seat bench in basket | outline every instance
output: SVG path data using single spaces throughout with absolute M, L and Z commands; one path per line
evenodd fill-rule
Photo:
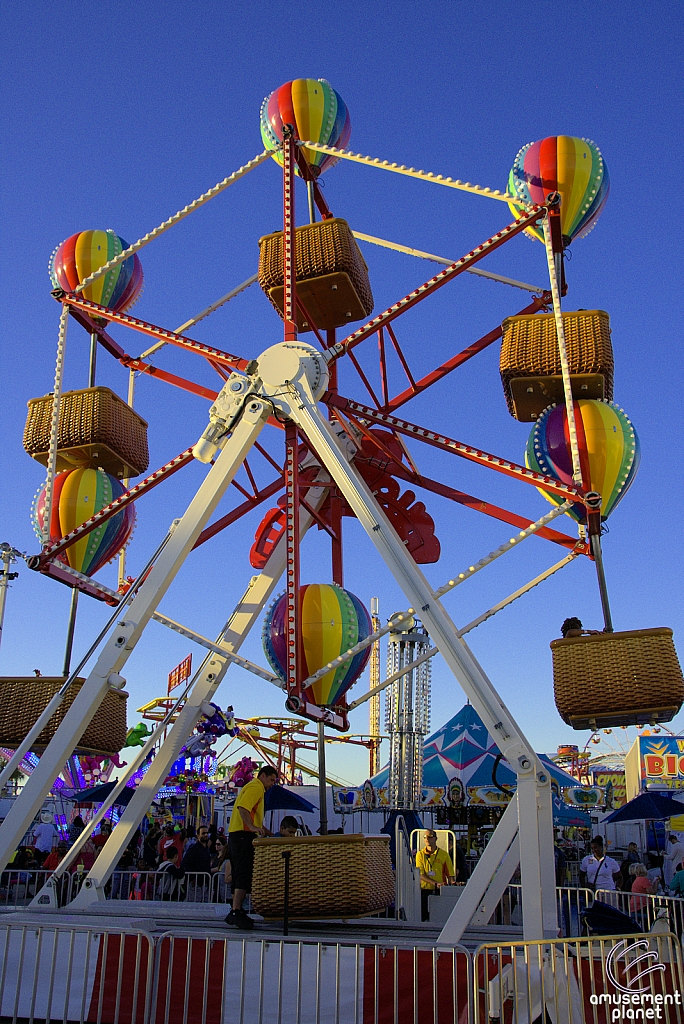
M 61 397 L 57 441 L 57 468 L 58 472 L 80 468 L 100 468 L 118 478 L 133 477 L 146 471 L 149 464 L 147 433 L 147 422 L 106 386 L 63 392 Z M 53 395 L 48 395 L 28 401 L 28 415 L 24 433 L 24 449 L 36 460 L 47 466 L 50 443 Z
M 672 630 L 668 628 L 654 628 L 625 632 L 606 633 L 555 640 L 551 643 L 556 706 L 563 720 L 576 729 L 599 729 L 670 721 L 679 711 L 684 701 L 684 682 L 673 640 Z
M 65 682 L 65 677 L 32 677 L 0 677 L 0 745 L 14 750 L 23 740 L 49 702 Z M 125 743 L 127 730 L 126 707 L 128 694 L 123 690 L 110 689 L 77 744 L 76 752 L 109 756 L 121 750 Z M 31 749 L 40 752 L 48 745 L 82 687 L 84 678 L 77 678 L 71 685 L 59 707 Z
M 367 267 L 349 225 L 342 218 L 331 218 L 296 228 L 295 243 L 296 292 L 317 330 L 327 330 L 345 325 L 369 316 L 373 308 L 373 299 Z M 284 279 L 283 262 L 283 232 L 278 232 L 262 237 L 259 241 L 259 284 L 281 316 L 283 312 Z M 299 309 L 296 315 L 298 329 L 304 333 L 313 329 Z
M 550 405 L 564 402 L 563 382 L 554 314 L 534 314 L 509 317 L 503 321 L 500 371 L 509 413 L 520 421 L 534 421 Z M 613 358 L 609 314 L 600 309 L 562 313 L 572 392 L 574 399 L 611 400 L 613 395 Z
M 252 904 L 256 912 L 267 918 L 283 918 L 284 908 L 285 861 L 282 855 L 286 850 L 291 853 L 290 864 L 288 914 L 291 918 L 312 919 L 359 917 L 378 912 L 393 904 L 395 888 L 389 849 L 389 836 L 352 834 L 344 835 L 256 839 L 254 843 L 255 857 L 252 890 Z

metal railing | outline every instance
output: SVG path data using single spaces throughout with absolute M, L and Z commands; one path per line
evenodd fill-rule
M 633 919 L 643 931 L 650 931 L 657 922 L 662 922 L 661 927 L 665 927 L 677 936 L 681 941 L 684 929 L 684 900 L 678 897 L 605 890 L 597 890 L 595 898 L 614 907 Z
M 684 1022 L 682 999 L 684 985 L 680 945 L 675 935 L 667 933 L 649 936 L 638 935 L 564 939 L 506 944 L 482 944 L 474 954 L 473 1021 L 530 1024 L 535 1021 L 550 1021 L 554 1024 L 605 1024 L 609 1021 L 631 1019 L 657 1019 L 671 1024 Z
M 395 821 L 395 916 L 397 920 L 404 920 L 411 923 L 420 922 L 421 918 L 421 908 L 420 875 L 415 865 L 411 845 L 411 838 L 403 816 L 399 814 Z
M 91 927 L 64 928 L 45 926 L 1 925 L 0 931 L 0 1016 L 4 1021 L 21 1022 L 64 1021 L 97 1024 L 147 1024 L 154 977 L 154 947 L 152 938 L 141 930 L 107 928 L 107 932 Z
M 195 902 L 202 903 L 221 902 L 216 896 L 213 876 L 203 872 L 186 872 L 182 879 L 174 879 L 168 873 L 157 870 L 141 871 L 115 871 L 105 889 L 106 898 L 113 900 L 142 900 L 158 902 Z M 74 898 L 85 880 L 86 875 L 75 872 L 70 876 L 67 903 Z
M 583 934 L 581 914 L 593 901 L 594 894 L 589 888 L 556 887 L 558 922 L 561 937 L 578 937 Z M 489 920 L 490 924 L 511 927 L 522 927 L 523 922 L 522 901 L 522 886 L 518 884 L 510 884 L 506 889 L 501 899 L 495 908 Z
M 11 909 L 28 905 L 37 893 L 41 890 L 52 873 L 50 870 L 34 869 L 26 870 L 10 867 L 0 873 L 0 910 Z
M 416 1024 L 467 1022 L 526 1024 L 539 1020 L 561 1024 L 603 1024 L 616 1019 L 655 1019 L 684 1024 L 684 979 L 679 941 L 672 933 L 482 944 L 473 955 L 461 946 L 438 949 L 421 945 L 333 943 L 248 938 L 217 929 L 201 936 L 181 930 L 152 937 L 141 929 L 0 924 L 0 1017 L 6 1022 L 67 1021 L 80 1024 L 254 1024 Z M 648 1015 L 621 1013 L 626 1008 L 659 1011 Z

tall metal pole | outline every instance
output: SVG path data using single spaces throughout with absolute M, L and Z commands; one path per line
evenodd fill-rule
M 317 722 L 318 738 L 318 780 L 319 796 L 320 818 L 320 827 L 319 831 L 320 835 L 327 835 L 328 831 L 327 802 L 326 768 L 325 747 L 325 734 L 323 722 Z
M 76 619 L 79 594 L 79 590 L 75 586 L 71 593 L 71 599 L 66 641 L 62 674 L 65 678 L 69 676 L 71 661 Z
M 595 564 L 605 627 L 605 632 L 609 633 L 613 633 L 613 627 L 608 595 L 602 555 L 600 535 L 590 535 L 590 545 Z
M 369 765 L 370 779 L 380 771 L 380 762 L 379 740 L 380 732 L 380 693 L 376 692 L 369 700 L 369 735 L 377 741 L 369 748 Z M 369 677 L 370 689 L 374 688 L 380 684 L 380 642 L 378 638 L 373 644 L 371 648 Z M 379 606 L 379 600 L 376 596 L 371 601 L 371 612 L 372 632 L 377 633 L 380 627 Z

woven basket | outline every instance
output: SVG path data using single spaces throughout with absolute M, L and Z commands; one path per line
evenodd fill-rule
M 64 677 L 0 677 L 0 745 L 14 749 L 22 741 L 50 700 L 65 682 Z M 76 748 L 77 752 L 108 755 L 118 752 L 124 746 L 127 731 L 126 716 L 126 705 L 128 694 L 124 691 L 110 689 L 81 738 Z M 32 747 L 33 751 L 40 751 L 48 745 L 79 692 L 85 679 L 79 678 L 72 684 L 55 714 Z
M 551 644 L 553 659 L 555 701 L 559 712 L 564 721 L 575 729 L 602 728 L 670 721 L 678 712 L 684 701 L 684 681 L 674 645 L 672 630 L 668 628 L 655 628 L 628 632 L 610 633 L 555 640 Z
M 562 402 L 564 397 L 560 359 L 557 342 L 555 319 L 553 313 L 508 317 L 502 324 L 503 335 L 500 362 L 500 372 L 509 411 L 519 421 L 534 421 L 548 405 Z M 573 398 L 612 400 L 613 394 L 613 357 L 609 316 L 601 309 L 562 313 Z
M 63 393 L 60 405 L 57 466 L 58 471 L 87 467 L 100 468 L 119 478 L 136 476 L 148 469 L 149 459 L 147 436 L 147 423 L 117 395 L 107 387 L 95 387 Z M 49 395 L 28 401 L 28 415 L 24 433 L 24 447 L 27 453 L 43 464 L 47 465 L 50 441 L 53 395 Z
M 295 234 L 297 294 L 318 330 L 327 330 L 347 324 L 369 316 L 374 305 L 367 267 L 347 222 L 339 218 L 333 218 L 297 228 Z M 259 283 L 280 315 L 283 316 L 283 233 L 278 232 L 260 238 Z M 297 324 L 300 331 L 307 332 L 313 328 L 298 309 Z
M 291 851 L 288 916 L 300 918 L 340 918 L 364 916 L 384 909 L 394 902 L 394 879 L 391 865 L 388 836 L 365 836 L 359 834 L 303 837 L 290 839 L 275 838 L 254 840 L 255 858 L 252 888 L 252 904 L 257 913 L 265 917 L 282 918 L 284 907 L 284 851 Z

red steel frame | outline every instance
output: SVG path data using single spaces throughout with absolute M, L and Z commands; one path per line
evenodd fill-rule
M 563 252 L 555 209 L 549 204 L 529 208 L 526 213 L 338 343 L 333 329 L 323 338 L 296 292 L 295 167 L 312 188 L 315 202 L 324 220 L 333 216 L 293 132 L 285 129 L 283 147 L 283 317 L 285 342 L 297 341 L 296 313 L 299 308 L 329 359 L 330 386 L 323 398 L 330 413 L 349 432 L 349 422 L 376 445 L 379 458 L 396 477 L 520 528 L 530 526 L 530 520 L 418 473 L 401 436 L 408 436 L 576 502 L 584 502 L 584 492 L 473 447 L 390 414 L 502 337 L 500 325 L 416 381 L 392 325 L 399 317 L 539 219 L 549 214 L 555 252 Z M 255 448 L 278 470 L 277 477 L 260 488 L 248 464 L 244 467 L 253 493 L 234 483 L 247 500 L 201 532 L 196 548 L 282 489 L 286 488 L 287 670 L 287 690 L 292 710 L 340 729 L 347 728 L 345 705 L 335 709 L 317 708 L 301 701 L 302 664 L 301 631 L 299 627 L 300 504 L 331 534 L 333 581 L 343 586 L 342 500 L 334 485 L 329 485 L 330 524 L 323 522 L 300 494 L 312 484 L 299 482 L 300 446 L 311 447 L 293 424 L 285 427 L 285 465 L 283 470 L 260 444 Z M 202 343 L 134 317 L 108 309 L 78 295 L 55 289 L 53 296 L 69 307 L 70 314 L 123 365 L 212 401 L 218 392 L 130 356 L 107 332 L 105 323 L 117 324 L 204 357 L 224 381 L 231 371 L 246 371 L 251 360 Z M 31 567 L 102 599 L 96 588 L 61 571 L 57 557 L 72 544 L 192 460 L 190 448 L 139 483 L 64 538 L 47 546 L 30 560 Z M 338 394 L 336 359 L 347 354 L 375 404 L 375 409 Z M 380 401 L 352 349 L 377 334 L 381 398 Z M 390 397 L 386 351 L 387 335 L 410 386 Z M 399 462 L 368 427 L 381 424 L 400 441 L 411 467 Z M 538 530 L 539 537 L 578 551 L 576 540 L 549 527 Z M 516 315 L 524 315 L 547 309 L 552 297 L 546 290 Z M 583 553 L 590 553 L 587 545 L 579 546 Z

